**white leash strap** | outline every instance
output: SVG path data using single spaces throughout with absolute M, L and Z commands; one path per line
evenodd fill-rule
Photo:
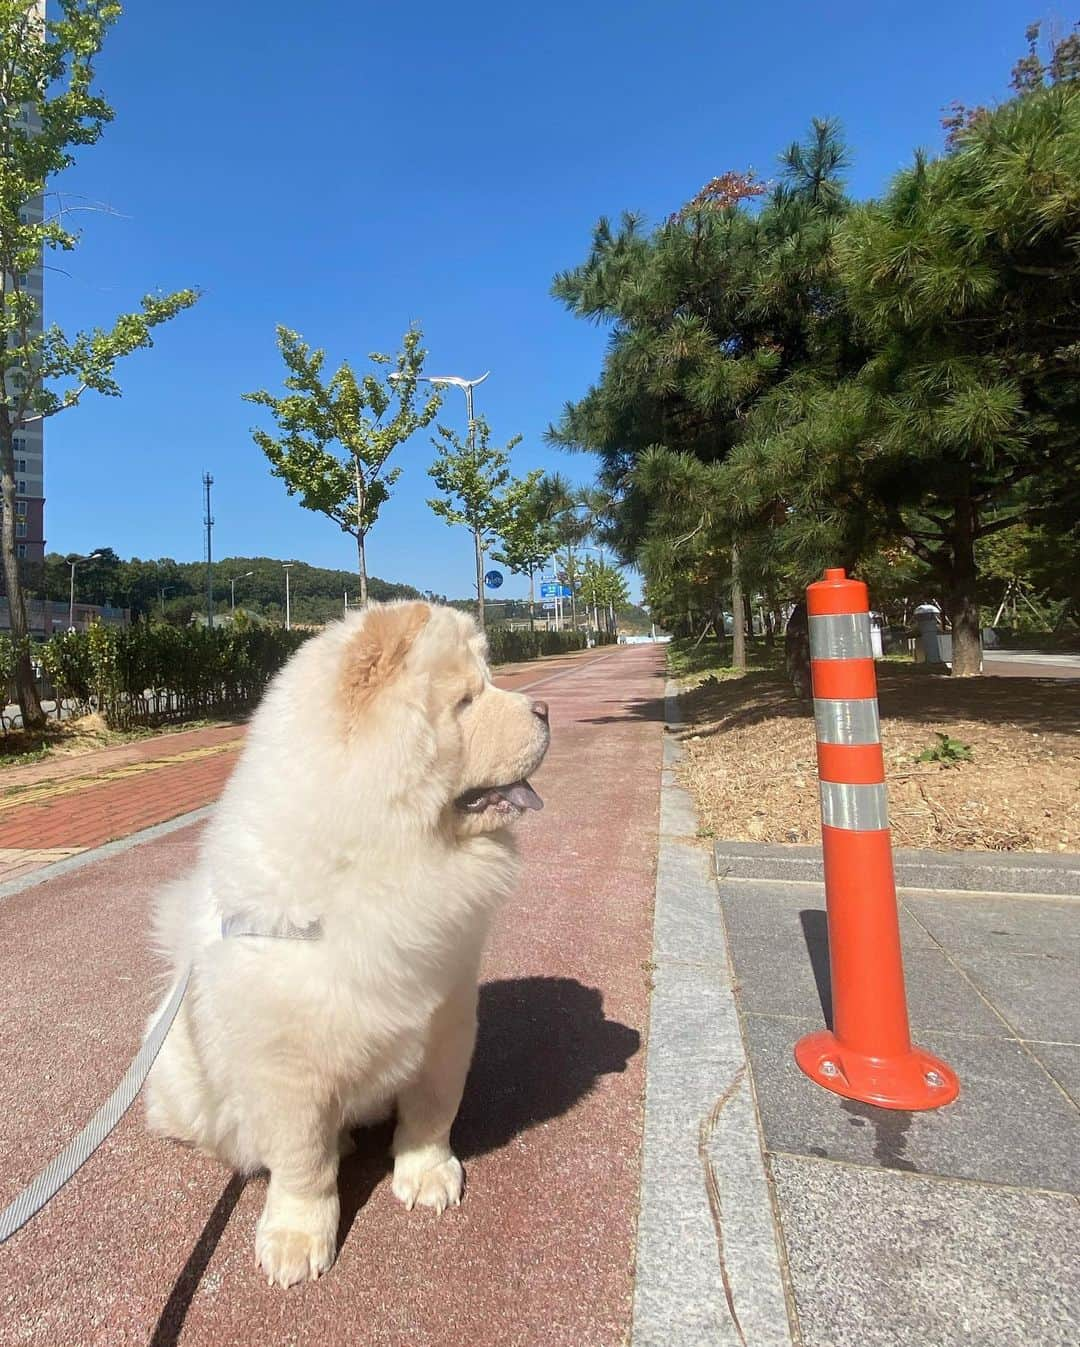
M 0 1214 L 0 1245 L 30 1220 L 82 1166 L 116 1126 L 136 1098 L 174 1020 L 184 997 L 191 971 L 190 966 L 180 977 L 160 1015 L 116 1089 L 77 1135 L 16 1197 Z

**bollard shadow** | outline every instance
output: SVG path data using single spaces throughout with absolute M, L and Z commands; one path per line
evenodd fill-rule
M 827 1028 L 833 1029 L 833 1010 L 828 940 L 827 913 L 819 909 L 802 909 L 799 914 L 802 931 L 813 973 L 823 1017 Z

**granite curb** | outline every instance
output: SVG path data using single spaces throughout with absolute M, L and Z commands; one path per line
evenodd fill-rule
M 643 1149 L 632 1337 L 633 1347 L 686 1347 L 707 1343 L 725 1347 L 792 1347 L 792 1339 L 778 1241 L 755 1104 L 728 964 L 726 944 L 708 849 L 696 840 L 698 820 L 689 796 L 676 782 L 673 770 L 680 751 L 670 732 L 678 723 L 677 696 L 669 681 L 665 704 L 668 733 L 664 742 Z

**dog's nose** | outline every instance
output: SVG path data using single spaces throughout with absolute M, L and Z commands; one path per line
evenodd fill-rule
M 546 702 L 537 700 L 532 702 L 532 710 L 535 715 L 546 723 L 549 718 L 549 708 Z

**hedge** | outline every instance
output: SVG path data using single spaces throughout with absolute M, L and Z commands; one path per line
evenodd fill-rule
M 30 649 L 45 678 L 44 697 L 82 714 L 96 709 L 113 728 L 130 728 L 243 712 L 255 706 L 270 679 L 310 633 L 269 627 L 180 627 L 139 623 L 125 629 L 94 624 L 87 631 L 62 633 Z M 491 664 L 509 663 L 586 648 L 585 632 L 562 633 L 493 627 L 487 632 Z M 9 687 L 14 673 L 14 646 L 10 636 L 0 633 L 0 686 Z M 615 638 L 601 633 L 597 641 L 606 644 Z
M 524 661 L 547 655 L 554 655 L 586 648 L 587 638 L 585 632 L 553 632 L 538 630 L 513 630 L 496 626 L 488 628 L 487 635 L 490 663 L 497 664 Z M 610 643 L 615 639 L 606 633 L 602 633 L 593 639 L 600 644 Z
M 62 633 L 30 649 L 49 686 L 43 689 L 46 699 L 66 704 L 78 714 L 98 710 L 111 727 L 124 728 L 200 718 L 213 714 L 235 714 L 253 707 L 270 679 L 310 633 L 265 627 L 207 629 L 138 623 L 126 629 L 93 624 L 87 631 Z M 0 638 L 0 677 L 6 685 L 13 674 L 14 648 L 9 636 Z

